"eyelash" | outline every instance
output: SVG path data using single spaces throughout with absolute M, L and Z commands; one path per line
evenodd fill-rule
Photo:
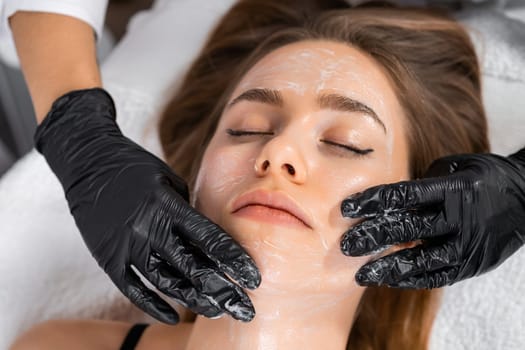
M 371 149 L 360 149 L 349 145 L 337 143 L 329 140 L 322 139 L 319 141 L 332 146 L 341 148 L 347 151 L 351 151 L 359 156 L 364 156 L 374 151 Z M 266 136 L 270 136 L 274 134 L 273 132 L 254 131 L 242 130 L 227 129 L 226 132 L 228 135 L 236 137 L 243 136 L 252 136 L 257 135 Z
M 241 130 L 227 129 L 226 132 L 228 135 L 233 136 L 242 136 L 261 135 L 266 136 L 273 135 L 273 132 L 253 131 Z
M 355 153 L 360 156 L 364 156 L 374 151 L 372 150 L 374 149 L 367 148 L 369 149 L 362 149 L 352 146 L 344 144 L 337 143 L 329 140 L 321 139 L 320 141 L 326 144 L 344 149 Z

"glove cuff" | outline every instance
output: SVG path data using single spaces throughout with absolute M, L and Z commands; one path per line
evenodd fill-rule
M 69 188 L 76 182 L 79 177 L 87 176 L 93 168 L 92 161 L 104 153 L 110 143 L 114 143 L 123 138 L 122 134 L 116 123 L 116 112 L 112 98 L 106 91 L 100 88 L 76 90 L 63 95 L 54 102 L 50 111 L 37 129 L 34 136 L 35 147 L 45 158 L 50 167 L 62 184 L 67 194 Z
M 45 155 L 46 145 L 60 140 L 69 135 L 68 129 L 74 128 L 74 124 L 86 124 L 98 121 L 86 119 L 96 117 L 105 119 L 112 122 L 116 125 L 116 112 L 114 102 L 108 92 L 101 88 L 91 88 L 93 89 L 74 90 L 58 98 L 53 104 L 50 110 L 42 122 L 36 129 L 34 137 L 35 148 L 41 153 Z

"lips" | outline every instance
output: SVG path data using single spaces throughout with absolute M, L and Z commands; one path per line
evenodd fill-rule
M 242 209 L 251 206 L 263 206 L 288 213 L 303 223 L 307 227 L 311 229 L 310 221 L 305 213 L 292 199 L 282 192 L 261 190 L 256 190 L 244 194 L 238 197 L 232 204 L 232 213 L 236 213 Z

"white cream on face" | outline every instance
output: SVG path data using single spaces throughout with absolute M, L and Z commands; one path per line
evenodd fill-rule
M 248 292 L 257 312 L 256 319 L 240 330 L 234 323 L 229 333 L 256 348 L 278 348 L 280 332 L 275 330 L 281 320 L 293 320 L 291 325 L 281 325 L 298 336 L 304 333 L 310 319 L 357 301 L 363 291 L 354 281 L 355 272 L 371 257 L 345 257 L 340 250 L 340 237 L 356 222 L 341 217 L 340 204 L 344 198 L 371 186 L 408 178 L 408 154 L 403 125 L 403 113 L 388 79 L 379 66 L 368 56 L 347 45 L 324 41 L 305 41 L 282 47 L 265 56 L 245 75 L 233 92 L 230 101 L 249 89 L 269 89 L 278 91 L 283 97 L 282 107 L 251 101 L 242 101 L 225 110 L 203 157 L 194 192 L 197 208 L 232 235 L 254 259 L 261 272 L 262 282 L 258 289 Z M 312 229 L 286 226 L 258 219 L 250 219 L 232 214 L 232 204 L 240 195 L 258 189 L 281 192 L 292 198 L 307 213 Z M 386 129 L 371 117 L 361 112 L 351 112 L 320 108 L 317 101 L 320 94 L 337 94 L 357 100 L 374 110 Z M 283 163 L 292 164 L 296 175 L 291 177 L 285 172 L 273 171 L 263 176 L 257 173 L 263 159 L 269 160 L 271 169 L 280 169 Z M 327 140 L 374 151 L 364 156 L 321 142 Z M 230 136 L 227 129 L 272 132 L 267 136 Z M 264 344 L 258 337 L 262 332 L 267 333 Z M 230 344 L 231 348 L 242 348 L 242 344 Z
M 402 112 L 388 80 L 379 66 L 365 54 L 344 44 L 329 42 L 302 42 L 285 46 L 264 57 L 246 74 L 232 94 L 231 100 L 248 89 L 259 88 L 277 90 L 284 96 L 285 105 L 282 109 L 253 102 L 242 102 L 225 112 L 204 157 L 197 181 L 195 193 L 201 210 L 213 212 L 210 216 L 224 226 L 252 233 L 235 235 L 249 251 L 257 252 L 253 258 L 261 262 L 260 267 L 269 266 L 261 289 L 285 278 L 296 286 L 304 285 L 301 272 L 290 276 L 278 267 L 294 256 L 295 267 L 303 267 L 306 263 L 319 275 L 327 261 L 339 271 L 354 271 L 356 266 L 350 269 L 349 264 L 361 265 L 363 260 L 343 257 L 339 250 L 339 238 L 350 225 L 340 215 L 339 203 L 348 195 L 377 183 L 394 182 L 407 176 L 406 149 L 401 124 Z M 259 127 L 266 130 L 277 129 L 276 135 L 282 139 L 268 142 L 278 142 L 279 153 L 291 149 L 292 157 L 299 157 L 311 179 L 297 196 L 315 222 L 316 234 L 306 239 L 283 233 L 290 229 L 232 218 L 224 207 L 231 199 L 252 188 L 270 186 L 254 177 L 255 162 L 267 144 L 259 140 L 232 145 L 223 131 L 227 128 L 239 128 Z M 372 159 L 347 159 L 319 154 L 317 141 L 329 128 L 338 129 L 346 142 L 374 149 Z M 365 104 L 374 110 L 386 127 L 386 134 L 374 119 L 367 115 L 320 109 L 316 104 L 316 97 L 322 93 L 335 93 L 350 97 Z M 223 203 L 221 211 L 213 207 L 215 202 Z M 309 285 L 322 282 L 310 277 Z M 287 191 L 272 182 L 271 186 Z M 332 254 L 338 258 L 325 259 Z M 393 168 L 394 163 L 404 165 Z

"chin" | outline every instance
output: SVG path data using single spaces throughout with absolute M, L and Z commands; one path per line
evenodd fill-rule
M 355 288 L 354 276 L 357 270 L 367 259 L 363 258 L 352 258 L 343 255 L 339 248 L 339 244 L 327 248 L 321 240 L 319 233 L 311 230 L 256 221 L 232 216 L 221 225 L 248 253 L 254 260 L 261 273 L 262 281 L 260 287 L 248 293 L 268 293 L 272 294 L 303 293 L 341 293 L 350 288 Z

